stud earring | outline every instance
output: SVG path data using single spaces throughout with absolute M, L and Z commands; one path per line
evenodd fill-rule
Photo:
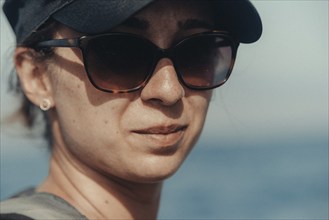
M 51 101 L 48 99 L 43 99 L 39 106 L 41 110 L 46 111 L 50 109 L 51 107 Z

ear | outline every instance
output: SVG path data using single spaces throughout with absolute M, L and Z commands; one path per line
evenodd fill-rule
M 44 63 L 40 62 L 35 59 L 35 51 L 29 48 L 19 47 L 15 49 L 14 61 L 19 79 L 23 90 L 26 96 L 31 102 L 37 106 L 39 106 L 43 103 L 44 99 L 49 99 L 52 108 L 54 106 L 54 102 L 52 94 L 52 89 L 51 82 L 46 70 L 47 69 Z

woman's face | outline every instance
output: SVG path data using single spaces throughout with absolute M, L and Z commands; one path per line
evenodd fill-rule
M 84 69 L 81 53 L 78 49 L 57 48 L 51 66 L 50 80 L 52 87 L 52 97 L 55 106 L 50 115 L 54 123 L 55 151 L 61 152 L 78 167 L 88 167 L 102 174 L 134 182 L 148 183 L 160 181 L 174 173 L 181 164 L 197 140 L 203 127 L 212 91 L 193 91 L 180 84 L 171 60 L 166 58 L 159 60 L 152 77 L 146 86 L 139 91 L 126 94 L 113 94 L 100 91 L 94 88 L 89 81 Z M 117 27 L 112 31 L 126 32 L 144 36 L 161 48 L 168 48 L 174 42 L 193 34 L 211 30 L 207 27 L 213 25 L 209 6 L 191 1 L 158 1 L 136 14 L 133 18 Z M 62 27 L 56 34 L 56 38 L 67 38 L 80 36 L 67 28 Z

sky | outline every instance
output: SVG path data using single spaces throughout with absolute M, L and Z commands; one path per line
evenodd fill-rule
M 225 108 L 230 119 L 227 123 L 235 126 L 236 132 L 246 138 L 264 139 L 271 140 L 281 137 L 305 135 L 328 135 L 328 29 L 328 1 L 253 1 L 263 20 L 264 30 L 261 40 L 253 45 L 245 45 L 241 46 L 234 72 L 227 85 L 219 89 L 214 111 L 223 113 Z M 214 126 L 221 121 L 212 120 Z M 222 115 L 221 119 L 226 118 Z
M 252 0 L 261 15 L 263 23 L 263 34 L 260 40 L 253 44 L 240 44 L 236 64 L 229 80 L 225 85 L 215 90 L 202 136 L 200 142 L 210 141 L 219 144 L 208 144 L 205 148 L 234 148 L 251 150 L 257 148 L 269 148 L 274 149 L 279 146 L 298 146 L 305 143 L 312 145 L 304 152 L 309 153 L 313 150 L 320 149 L 316 155 L 327 167 L 323 167 L 321 175 L 328 174 L 328 150 L 322 147 L 328 145 L 328 58 L 329 38 L 328 34 L 329 20 L 328 16 L 329 0 Z M 12 67 L 11 52 L 15 46 L 13 36 L 2 13 L 1 14 L 0 44 L 1 52 L 0 64 L 1 68 L 1 119 L 5 118 L 17 105 L 17 99 L 7 92 L 7 83 L 8 73 Z M 1 123 L 1 149 L 2 155 L 13 155 L 22 149 L 18 147 L 27 140 L 13 132 Z M 291 151 L 291 156 L 297 152 Z M 310 163 L 304 166 L 309 167 Z

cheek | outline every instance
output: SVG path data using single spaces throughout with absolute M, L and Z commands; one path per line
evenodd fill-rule
M 197 141 L 202 131 L 207 113 L 208 108 L 212 93 L 208 91 L 209 92 L 194 92 L 187 97 L 186 107 L 186 114 L 188 115 L 189 121 L 189 127 L 188 127 L 182 150 L 183 157 L 187 156 Z
M 68 72 L 64 68 L 56 73 L 53 89 L 53 94 L 55 105 L 55 114 L 54 119 L 58 124 L 58 128 L 57 133 L 62 140 L 65 146 L 76 153 L 93 155 L 96 151 L 105 151 L 104 145 L 114 143 L 123 134 L 120 131 L 120 119 L 124 113 L 129 103 L 129 99 L 125 98 L 118 98 L 111 94 L 102 92 L 95 89 L 89 82 L 85 74 L 83 69 L 76 68 L 74 72 Z
M 193 94 L 188 97 L 189 109 L 189 115 L 191 119 L 190 135 L 192 136 L 193 145 L 197 140 L 202 131 L 206 117 L 210 101 L 212 96 L 212 92 L 211 91 L 207 91 L 205 92 L 204 92 Z
M 89 130 L 95 127 L 101 128 L 107 125 L 110 120 L 112 124 L 116 124 L 110 116 L 117 117 L 120 112 L 117 104 L 111 107 L 106 111 L 112 111 L 111 114 L 102 114 L 103 109 L 101 104 L 110 101 L 112 97 L 108 94 L 95 89 L 90 82 L 85 71 L 79 51 L 68 49 L 57 50 L 54 56 L 54 63 L 51 67 L 55 70 L 50 75 L 53 87 L 53 95 L 56 109 L 57 117 L 64 130 L 68 130 L 69 134 L 76 135 L 81 134 L 82 138 L 84 133 L 90 132 Z
M 203 126 L 203 124 L 206 117 L 209 105 L 212 95 L 212 91 L 205 91 L 201 92 L 194 92 L 189 95 L 187 99 L 190 107 L 191 114 L 193 114 L 193 117 L 197 118 L 200 122 Z

